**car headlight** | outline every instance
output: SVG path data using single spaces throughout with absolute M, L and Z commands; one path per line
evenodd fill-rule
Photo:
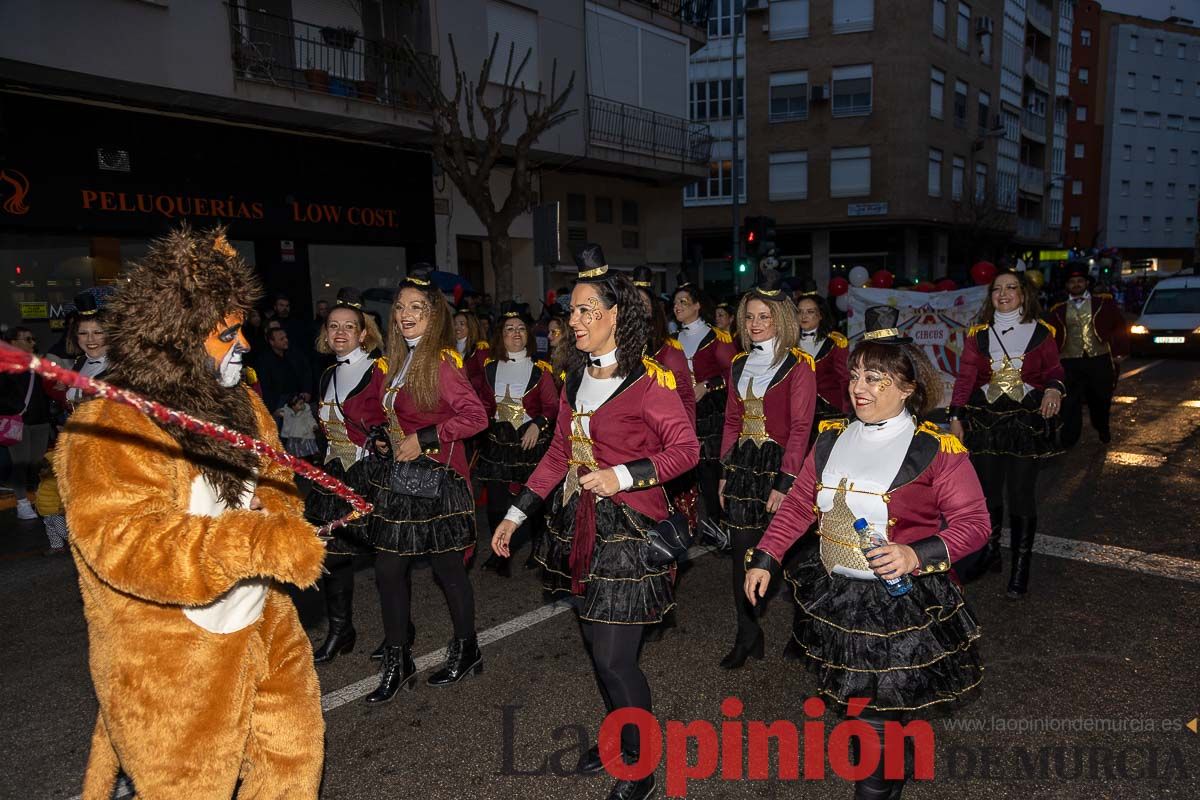
M 1195 334 L 1200 335 L 1200 326 L 1199 326 L 1193 330 L 1192 333 Z
M 1130 333 L 1134 335 L 1145 335 L 1149 333 L 1149 329 L 1145 326 L 1141 324 L 1134 324 L 1130 329 Z

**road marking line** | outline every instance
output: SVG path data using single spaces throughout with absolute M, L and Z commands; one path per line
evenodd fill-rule
M 1161 358 L 1160 360 L 1156 360 L 1125 373 L 1121 374 L 1118 380 L 1122 380 L 1139 374 L 1165 362 Z
M 1200 583 L 1200 561 L 1162 554 L 1155 554 L 1127 548 L 1039 534 L 1035 539 L 1033 551 L 1046 555 L 1081 561 L 1095 565 L 1129 570 L 1146 574 L 1196 583 Z
M 1188 400 L 1180 403 L 1180 406 L 1190 408 L 1200 408 L 1200 400 Z
M 1135 396 L 1114 396 L 1112 399 L 1113 402 L 1117 404 L 1131 404 L 1136 403 L 1138 398 Z
M 1111 451 L 1107 453 L 1106 459 L 1107 463 L 1128 466 L 1151 467 L 1160 467 L 1166 460 L 1166 456 L 1144 454 L 1116 451 Z

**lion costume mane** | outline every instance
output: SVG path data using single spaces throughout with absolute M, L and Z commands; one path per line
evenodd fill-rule
M 119 769 L 129 776 L 142 800 L 229 800 L 237 789 L 239 798 L 316 798 L 320 780 L 324 727 L 311 649 L 291 600 L 276 584 L 312 585 L 319 576 L 325 549 L 303 516 L 303 506 L 289 470 L 217 440 L 161 426 L 130 407 L 98 398 L 83 404 L 72 416 L 58 449 L 57 463 L 89 630 L 89 667 L 100 706 L 82 795 L 85 800 L 108 800 Z M 279 449 L 275 425 L 260 399 L 244 385 L 222 388 L 204 342 L 230 313 L 248 310 L 261 292 L 253 273 L 226 240 L 222 229 L 196 233 L 184 227 L 155 242 L 145 259 L 132 267 L 109 308 L 110 381 L 172 407 L 255 436 Z

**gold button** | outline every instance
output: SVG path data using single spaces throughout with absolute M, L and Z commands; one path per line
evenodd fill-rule
M 944 571 L 949 569 L 948 568 L 948 564 L 946 562 L 942 562 L 938 565 L 939 569 Z

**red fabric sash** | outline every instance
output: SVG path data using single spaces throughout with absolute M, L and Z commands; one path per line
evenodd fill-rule
M 574 535 L 569 561 L 571 572 L 571 593 L 580 596 L 584 594 L 585 582 L 589 574 L 595 545 L 596 531 L 595 510 L 596 502 L 593 492 L 581 489 L 576 510 Z M 588 471 L 585 467 L 579 467 L 580 478 Z

